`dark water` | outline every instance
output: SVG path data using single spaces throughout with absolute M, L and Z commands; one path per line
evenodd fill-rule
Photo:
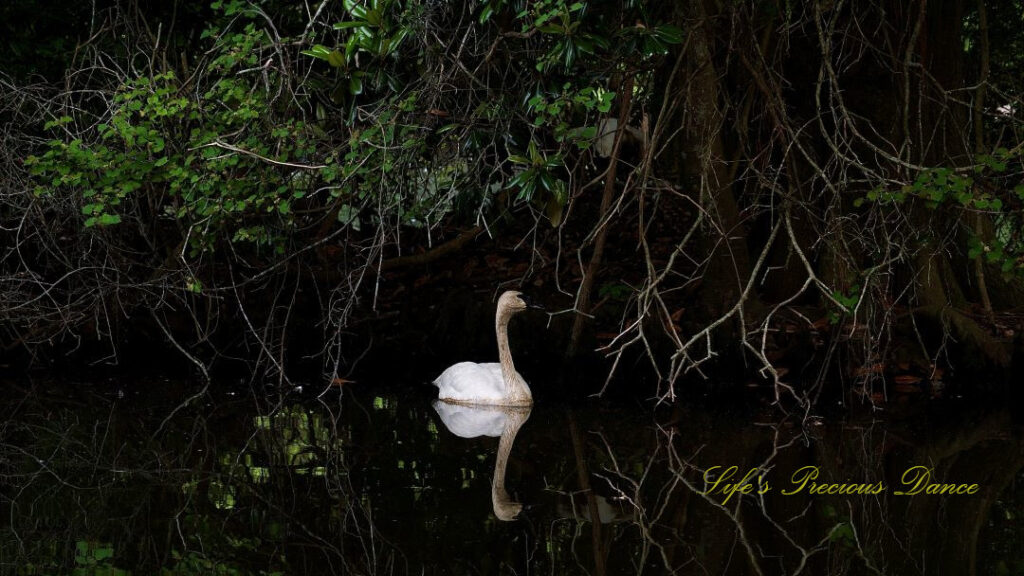
M 1024 446 L 1020 426 L 1000 409 L 976 410 L 953 418 L 934 405 L 900 421 L 866 417 L 837 421 L 786 419 L 771 411 L 738 414 L 681 407 L 652 411 L 650 405 L 596 402 L 572 406 L 540 404 L 528 414 L 457 415 L 456 431 L 469 436 L 474 426 L 506 437 L 462 438 L 448 429 L 423 386 L 409 397 L 368 380 L 331 390 L 284 394 L 242 387 L 233 392 L 211 391 L 182 406 L 200 388 L 180 381 L 6 384 L 0 442 L 0 572 L 7 574 L 986 574 L 1023 574 Z M 903 474 L 914 466 L 927 466 L 934 482 L 977 487 L 971 495 L 897 495 Z M 811 493 L 810 485 L 787 496 L 799 471 L 818 473 L 815 481 L 878 494 Z M 762 470 L 750 493 L 727 495 L 722 489 L 756 467 Z M 503 495 L 491 490 L 500 445 L 507 449 Z M 707 482 L 726 477 L 710 494 Z

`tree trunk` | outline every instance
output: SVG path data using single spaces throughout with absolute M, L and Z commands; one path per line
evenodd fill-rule
M 703 248 L 708 261 L 703 280 L 701 299 L 710 305 L 710 312 L 714 315 L 733 305 L 740 296 L 750 275 L 751 264 L 739 209 L 730 179 L 722 137 L 723 114 L 720 109 L 720 77 L 712 57 L 714 35 L 703 3 L 699 0 L 688 0 L 683 4 L 689 31 L 685 75 L 680 76 L 677 86 L 684 93 L 683 130 L 678 152 L 682 157 L 682 178 L 688 191 L 699 198 L 699 204 L 707 214 L 708 227 Z

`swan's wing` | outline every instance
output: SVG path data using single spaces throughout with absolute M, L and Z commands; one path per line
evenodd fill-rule
M 479 364 L 480 367 L 488 372 L 490 378 L 496 381 L 500 381 L 504 387 L 504 383 L 502 368 L 500 363 L 485 363 L 483 364 Z M 502 389 L 504 394 L 504 389 L 503 387 Z
M 502 368 L 500 363 L 482 363 L 462 362 L 449 367 L 435 382 L 435 384 L 450 371 L 455 373 L 450 377 L 463 378 L 471 378 L 479 382 L 484 380 L 500 384 L 502 393 L 504 396 L 504 384 Z
M 432 382 L 439 388 L 439 398 L 443 400 L 453 400 L 471 403 L 476 402 L 485 404 L 503 400 L 505 396 L 505 385 L 502 377 L 500 363 L 479 364 L 470 362 L 462 362 L 449 367 Z
M 480 436 L 487 436 L 496 437 L 501 436 L 508 420 L 508 416 L 502 409 L 498 409 L 451 404 L 443 401 L 434 401 L 434 407 L 446 428 L 457 436 L 465 438 L 472 438 Z

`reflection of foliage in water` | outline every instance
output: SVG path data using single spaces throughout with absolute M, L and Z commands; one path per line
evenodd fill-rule
M 343 481 L 326 481 L 329 473 L 336 479 L 347 475 L 341 456 L 342 441 L 330 412 L 290 406 L 271 411 L 270 415 L 217 421 L 215 414 L 179 414 L 154 437 L 169 409 L 161 411 L 148 406 L 136 410 L 99 396 L 71 394 L 71 401 L 40 398 L 31 394 L 13 409 L 4 426 L 0 470 L 5 485 L 16 486 L 16 490 L 3 489 L 3 514 L 11 523 L 0 530 L 0 573 L 17 565 L 19 574 L 274 574 L 294 572 L 291 566 L 323 561 L 356 573 L 375 573 L 373 561 L 391 562 L 393 555 L 382 540 L 360 541 L 372 527 L 367 508 L 351 495 L 352 487 Z M 253 407 L 222 404 L 218 408 L 245 414 Z
M 979 539 L 986 549 L 979 551 L 979 557 L 983 558 L 983 563 L 979 568 L 979 572 L 999 576 L 1024 576 L 1024 549 L 1019 545 L 1024 539 L 1024 478 L 1018 477 L 1016 488 L 995 502 L 986 526 L 982 527 L 983 535 Z
M 1019 574 L 1020 491 L 1004 490 L 1022 463 L 1020 443 L 1000 418 L 984 415 L 963 426 L 948 425 L 919 439 L 895 425 L 839 426 L 806 430 L 780 425 L 752 426 L 745 420 L 693 412 L 676 412 L 672 426 L 659 427 L 649 414 L 601 406 L 567 416 L 562 408 L 540 406 L 518 434 L 505 479 L 515 498 L 532 506 L 516 523 L 498 522 L 491 509 L 490 489 L 497 439 L 460 439 L 440 426 L 429 403 L 380 395 L 362 400 L 351 394 L 338 404 L 292 401 L 271 406 L 231 398 L 180 411 L 157 432 L 170 409 L 138 400 L 125 403 L 78 391 L 57 399 L 28 396 L 10 405 L 0 441 L 1 515 L 10 522 L 0 528 L 0 571 L 31 575 L 352 573 L 356 574 L 653 573 L 701 567 L 709 573 L 737 571 L 794 574 L 927 573 L 918 558 L 965 568 L 966 548 L 978 541 L 978 573 Z M 954 480 L 980 480 L 986 494 L 959 500 L 818 496 L 810 498 L 737 498 L 724 507 L 701 494 L 700 472 L 713 464 L 765 465 L 774 481 L 812 462 L 831 480 L 888 479 L 905 463 L 931 461 L 938 476 Z M 987 518 L 980 532 L 934 528 L 936 518 L 956 527 Z

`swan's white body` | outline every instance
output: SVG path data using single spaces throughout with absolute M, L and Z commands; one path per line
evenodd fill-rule
M 461 362 L 447 368 L 433 383 L 439 388 L 439 399 L 466 404 L 483 405 L 520 405 L 518 404 L 506 404 L 510 399 L 501 363 L 485 363 Z M 511 378 L 517 380 L 520 391 L 529 401 L 525 405 L 532 403 L 532 393 L 522 377 L 513 368 Z
M 515 370 L 508 344 L 507 327 L 509 320 L 514 314 L 527 308 L 527 305 L 518 292 L 510 291 L 505 293 L 499 298 L 496 316 L 496 328 L 500 362 L 479 364 L 471 362 L 461 362 L 449 367 L 432 382 L 439 388 L 439 399 L 451 403 L 473 405 L 508 406 L 532 406 L 532 394 L 529 387 L 519 373 Z

